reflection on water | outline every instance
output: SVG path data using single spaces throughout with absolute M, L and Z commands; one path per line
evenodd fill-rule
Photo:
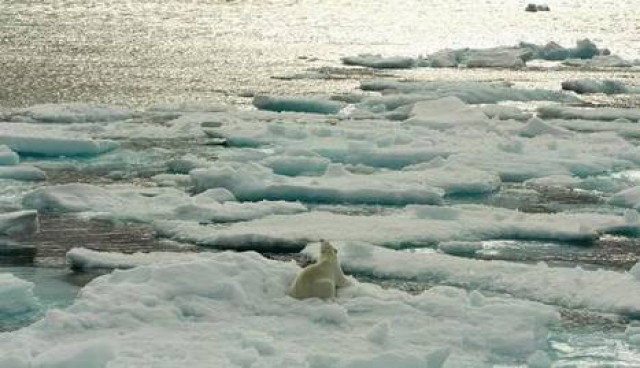
M 448 47 L 484 47 L 516 43 L 522 41 L 545 43 L 552 40 L 571 46 L 578 39 L 588 37 L 626 58 L 637 59 L 640 41 L 636 36 L 640 22 L 640 13 L 627 10 L 630 2 L 614 0 L 555 0 L 549 13 L 528 13 L 523 11 L 524 2 L 508 0 L 460 0 L 456 1 L 424 0 L 391 1 L 385 0 L 355 1 L 331 0 L 210 1 L 124 0 L 10 0 L 3 2 L 0 14 L 0 79 L 5 87 L 0 90 L 0 106 L 20 106 L 61 101 L 98 101 L 140 106 L 170 101 L 207 100 L 247 103 L 246 92 L 285 93 L 322 93 L 348 90 L 358 84 L 354 79 L 308 80 L 278 80 L 271 77 L 302 72 L 307 68 L 335 66 L 340 57 L 366 52 L 402 55 L 418 55 Z M 527 84 L 543 83 L 557 86 L 560 80 L 572 76 L 574 72 L 468 71 L 454 70 L 419 71 L 425 79 L 510 80 Z M 636 78 L 619 72 L 613 76 Z

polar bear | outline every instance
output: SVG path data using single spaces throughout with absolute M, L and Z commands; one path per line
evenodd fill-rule
M 347 286 L 350 282 L 343 273 L 337 255 L 337 250 L 332 244 L 325 240 L 321 240 L 320 256 L 317 262 L 305 268 L 299 273 L 289 291 L 289 295 L 297 299 L 303 299 L 316 297 L 323 299 L 332 299 L 336 297 L 336 288 Z

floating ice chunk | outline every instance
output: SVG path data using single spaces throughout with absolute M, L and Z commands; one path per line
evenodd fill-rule
M 640 209 L 640 186 L 636 186 L 628 189 L 623 190 L 615 194 L 609 198 L 608 203 L 617 206 Z
M 152 106 L 148 111 L 157 112 L 176 112 L 180 113 L 185 112 L 223 112 L 227 111 L 231 108 L 227 105 L 215 103 L 199 101 L 186 101 L 188 102 L 183 102 L 160 104 Z
M 6 146 L 0 145 L 0 165 L 17 165 L 19 162 L 19 156 L 14 152 Z
M 566 187 L 573 188 L 577 187 L 582 183 L 581 179 L 573 176 L 567 175 L 551 175 L 543 177 L 536 178 L 525 181 L 525 185 L 529 186 L 548 187 Z
M 164 187 L 187 187 L 191 186 L 191 179 L 189 175 L 185 174 L 160 174 L 154 175 L 151 179 L 159 186 Z
M 340 203 L 406 204 L 411 203 L 441 204 L 443 192 L 438 189 L 419 182 L 403 182 L 398 180 L 392 175 L 364 175 L 352 174 L 345 170 L 342 165 L 330 165 L 322 177 L 288 177 L 275 174 L 268 168 L 258 165 L 239 165 L 231 166 L 227 165 L 208 169 L 201 169 L 193 170 L 190 174 L 197 191 L 202 190 L 221 187 L 229 190 L 240 200 L 246 201 L 265 200 L 277 200 Z
M 65 309 L 50 311 L 43 320 L 31 326 L 6 334 L 0 340 L 1 362 L 18 361 L 26 367 L 56 367 L 91 368 L 115 365 L 130 367 L 142 365 L 176 367 L 189 363 L 192 367 L 262 366 L 267 367 L 295 366 L 324 367 L 416 367 L 469 366 L 470 362 L 498 361 L 517 364 L 538 350 L 548 348 L 547 329 L 558 322 L 560 316 L 553 308 L 539 303 L 500 297 L 485 297 L 485 305 L 471 306 L 467 291 L 451 287 L 435 287 L 419 295 L 411 295 L 395 290 L 385 290 L 375 285 L 356 282 L 342 291 L 332 304 L 316 300 L 298 301 L 285 295 L 300 269 L 295 264 L 267 260 L 258 254 L 224 252 L 215 254 L 199 255 L 200 259 L 166 264 L 151 264 L 99 277 L 84 287 L 73 305 Z M 379 321 L 387 321 L 390 336 L 382 351 L 378 343 L 364 338 Z
M 447 195 L 474 195 L 491 193 L 499 189 L 501 182 L 500 177 L 495 173 L 491 171 L 480 170 L 469 166 L 442 161 L 442 164 L 436 165 L 432 162 L 407 167 L 401 172 L 390 172 L 386 175 L 391 179 L 395 177 L 397 181 L 408 182 L 413 181 L 425 183 L 429 185 L 443 189 Z
M 212 164 L 210 162 L 203 159 L 194 155 L 188 155 L 184 156 L 180 158 L 174 159 L 167 163 L 169 170 L 174 173 L 181 174 L 188 174 L 192 170 L 196 168 L 201 168 L 210 166 Z
M 189 262 L 206 259 L 207 255 L 187 252 L 159 252 L 143 253 L 125 254 L 117 252 L 100 252 L 84 248 L 74 248 L 66 253 L 66 260 L 68 265 L 75 269 L 81 270 L 100 269 L 125 269 L 132 268 L 144 265 L 157 264 L 165 264 Z
M 313 152 L 301 150 L 293 150 L 295 151 L 285 152 L 282 154 L 270 156 L 260 161 L 260 164 L 270 168 L 277 174 L 290 176 L 294 176 L 306 174 L 312 174 L 323 173 L 332 161 Z
M 260 95 L 253 98 L 253 103 L 258 109 L 280 112 L 284 111 L 301 112 L 324 114 L 336 114 L 347 105 L 341 102 L 321 98 L 281 96 L 270 96 Z
M 45 180 L 46 176 L 45 172 L 33 166 L 25 165 L 18 165 L 5 167 L 0 166 L 0 179 L 9 179 L 27 181 L 38 181 Z
M 542 47 L 536 47 L 536 57 L 540 59 L 554 61 L 563 60 L 567 59 L 571 57 L 571 50 L 563 47 L 555 42 L 551 41 Z
M 576 47 L 572 53 L 572 57 L 580 59 L 591 59 L 600 54 L 600 51 L 594 43 L 588 39 L 585 39 L 576 41 Z
M 482 111 L 469 107 L 457 97 L 447 97 L 441 99 L 416 102 L 413 106 L 410 113 L 411 118 L 405 121 L 405 124 L 422 126 L 437 129 L 446 129 L 454 126 L 467 125 L 475 126 L 480 125 L 486 125 L 488 118 Z
M 430 66 L 435 68 L 442 67 L 457 67 L 459 62 L 458 57 L 458 52 L 454 50 L 449 49 L 445 49 L 437 52 L 428 56 L 428 58 L 430 61 Z
M 589 59 L 585 60 L 581 59 L 570 59 L 563 61 L 563 65 L 574 67 L 591 68 L 628 68 L 633 66 L 632 62 L 625 60 L 620 57 L 616 55 L 599 55 Z
M 481 261 L 457 257 L 436 253 L 411 253 L 392 250 L 361 243 L 337 243 L 342 265 L 346 272 L 373 275 L 380 277 L 401 278 L 415 280 L 429 280 L 438 279 L 442 283 L 472 289 L 506 293 L 514 296 L 569 308 L 582 308 L 596 311 L 636 315 L 640 312 L 640 296 L 627 293 L 636 287 L 638 282 L 631 274 L 605 270 L 589 271 L 579 268 L 550 267 L 543 263 L 533 265 L 499 261 Z M 310 246 L 305 249 L 304 253 L 314 258 L 315 246 Z
M 572 119 L 571 120 L 557 119 L 545 120 L 550 124 L 568 129 L 572 131 L 592 133 L 595 132 L 614 132 L 621 137 L 630 138 L 640 138 L 640 125 L 624 118 L 620 118 L 612 121 L 602 121 L 594 120 Z
M 575 119 L 592 120 L 613 121 L 619 119 L 626 119 L 632 121 L 640 121 L 640 109 L 612 108 L 613 107 L 593 108 L 583 108 L 563 106 L 543 106 L 538 109 L 538 116 L 543 119 Z
M 5 315 L 10 315 L 28 312 L 38 308 L 39 304 L 33 293 L 34 284 L 16 277 L 10 273 L 0 273 L 0 316 Z
M 526 125 L 519 130 L 519 135 L 530 138 L 535 137 L 541 135 L 564 136 L 571 136 L 573 133 L 565 129 L 553 126 L 548 124 L 542 120 L 536 117 L 532 117 L 526 124 Z
M 64 156 L 93 155 L 103 153 L 115 149 L 120 146 L 117 142 L 108 140 L 95 140 L 87 138 L 73 138 L 42 136 L 30 136 L 22 134 L 16 135 L 5 132 L 0 132 L 0 145 L 5 145 L 16 152 L 26 154 L 34 154 L 48 156 Z
M 434 97 L 441 97 L 454 96 L 459 98 L 466 103 L 475 104 L 490 104 L 497 103 L 501 101 L 538 101 L 573 102 L 579 102 L 578 98 L 565 93 L 540 89 L 525 89 L 513 88 L 492 84 L 469 82 L 401 82 L 393 80 L 371 80 L 361 82 L 361 89 L 369 91 L 384 91 L 387 93 L 426 93 Z
M 384 57 L 380 55 L 364 54 L 356 56 L 342 57 L 342 62 L 346 65 L 364 66 L 379 69 L 405 69 L 414 67 L 416 63 L 415 59 L 408 57 L 402 57 L 398 56 L 392 57 Z
M 492 104 L 488 105 L 485 105 L 480 108 L 481 111 L 490 118 L 494 119 L 503 120 L 511 120 L 526 121 L 533 117 L 531 113 L 524 112 L 516 107 Z
M 526 50 L 515 48 L 506 48 L 501 48 L 477 50 L 470 50 L 466 56 L 466 66 L 470 68 L 520 68 L 525 66 L 525 59 L 527 58 L 528 50 Z
M 5 213 L 0 213 L 0 234 L 13 235 L 29 235 L 37 232 L 39 228 L 39 223 L 37 211 L 26 210 L 28 211 L 21 211 Z
M 149 222 L 159 219 L 178 219 L 202 222 L 227 222 L 253 219 L 272 214 L 292 214 L 307 210 L 300 203 L 275 202 L 241 203 L 232 202 L 227 197 L 225 202 L 221 202 L 220 193 L 212 192 L 193 197 L 189 197 L 186 193 L 170 188 L 144 189 L 122 186 L 117 186 L 106 188 L 85 184 L 69 184 L 39 188 L 23 196 L 23 203 L 25 207 L 37 209 L 42 212 L 82 212 L 105 213 L 116 219 Z
M 52 123 L 80 123 L 111 122 L 129 119 L 135 116 L 134 112 L 125 108 L 121 107 L 101 105 L 95 105 L 80 103 L 70 103 L 66 104 L 47 104 L 37 105 L 18 111 L 18 114 L 27 116 L 39 122 Z
M 589 242 L 602 234 L 618 232 L 622 230 L 633 231 L 640 229 L 640 223 L 629 224 L 623 216 L 589 213 L 528 214 L 506 209 L 469 205 L 447 207 L 439 206 L 410 206 L 405 209 L 383 214 L 364 216 L 348 215 L 315 211 L 293 215 L 269 216 L 261 219 L 224 226 L 200 226 L 194 223 L 178 222 L 156 222 L 156 228 L 162 234 L 175 240 L 209 246 L 239 249 L 298 249 L 310 240 L 323 239 L 341 239 L 351 241 L 362 241 L 390 247 L 405 247 L 409 244 L 436 244 L 447 241 L 476 241 L 498 239 L 520 239 Z
M 583 79 L 575 79 L 562 82 L 562 89 L 573 91 L 579 94 L 586 94 L 603 93 L 608 95 L 629 93 L 630 89 L 622 82 L 617 80 L 605 80 Z
M 444 253 L 452 255 L 457 256 L 473 257 L 476 253 L 478 251 L 483 249 L 483 246 L 481 242 L 475 242 L 453 241 L 449 241 L 438 244 L 438 250 Z

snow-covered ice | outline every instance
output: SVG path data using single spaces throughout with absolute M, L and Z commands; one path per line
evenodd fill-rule
M 87 155 L 93 155 L 103 153 L 115 149 L 120 146 L 117 142 L 108 140 L 95 140 L 88 138 L 69 138 L 61 136 L 50 136 L 35 134 L 37 135 L 28 135 L 24 133 L 16 134 L 0 131 L 0 145 L 4 145 L 8 147 L 12 150 L 21 154 L 32 154 L 48 156 L 64 156 Z
M 573 91 L 579 94 L 588 94 L 601 93 L 610 95 L 615 94 L 621 94 L 630 93 L 632 90 L 619 80 L 606 80 L 584 79 L 573 79 L 562 82 L 562 89 Z
M 342 58 L 342 62 L 346 65 L 364 66 L 379 69 L 404 69 L 414 67 L 416 62 L 413 58 L 407 57 L 384 57 L 380 55 L 364 54 L 356 56 L 348 56 Z
M 328 167 L 324 175 L 316 177 L 290 177 L 274 174 L 270 169 L 257 165 L 246 164 L 235 167 L 231 166 L 218 166 L 214 168 L 193 170 L 190 174 L 193 182 L 197 190 L 202 190 L 221 187 L 229 190 L 240 200 L 250 201 L 263 200 L 284 200 L 293 201 L 298 200 L 312 202 L 357 203 L 392 204 L 399 205 L 413 203 L 436 204 L 440 203 L 444 192 L 425 183 L 417 180 L 407 182 L 402 180 L 402 176 L 380 174 L 364 175 L 353 174 L 345 170 L 343 166 L 339 164 Z
M 0 145 L 0 165 L 14 165 L 18 164 L 19 160 L 19 158 L 18 154 L 14 152 L 6 146 L 2 145 Z
M 181 241 L 213 247 L 240 249 L 298 249 L 309 241 L 321 239 L 333 239 L 349 241 L 362 241 L 393 248 L 403 248 L 408 246 L 433 245 L 447 241 L 472 241 L 502 239 L 548 240 L 588 242 L 605 233 L 634 232 L 640 231 L 640 222 L 626 216 L 591 213 L 570 213 L 538 214 L 524 213 L 514 210 L 476 205 L 458 205 L 454 206 L 412 206 L 383 214 L 363 215 L 354 215 L 316 211 L 292 215 L 274 215 L 251 221 L 222 226 L 202 226 L 192 222 L 176 221 L 159 221 L 155 223 L 157 230 L 163 235 Z
M 600 270 L 589 271 L 578 267 L 552 267 L 542 263 L 534 265 L 500 261 L 481 261 L 434 253 L 412 253 L 387 249 L 364 243 L 346 242 L 337 244 L 342 265 L 346 273 L 366 274 L 384 278 L 397 278 L 437 282 L 441 284 L 488 292 L 497 292 L 512 295 L 517 297 L 570 308 L 582 308 L 605 312 L 626 314 L 636 316 L 640 313 L 640 295 L 628 292 L 637 288 L 639 281 L 631 273 L 614 271 Z M 317 253 L 317 244 L 305 248 L 305 253 L 312 257 Z
M 8 179 L 30 181 L 38 181 L 45 180 L 46 176 L 45 172 L 36 167 L 28 165 L 16 165 L 14 166 L 0 166 L 0 179 Z
M 274 96 L 258 95 L 253 100 L 253 105 L 260 109 L 279 112 L 282 111 L 303 112 L 323 114 L 337 114 L 341 109 L 345 107 L 344 103 L 337 101 L 330 100 L 317 97 L 315 98 L 309 97 L 305 98 L 301 97 L 285 96 Z
M 66 104 L 45 104 L 33 106 L 14 112 L 15 116 L 18 120 L 22 120 L 26 117 L 39 122 L 50 123 L 80 123 L 109 122 L 129 119 L 135 116 L 134 112 L 128 109 L 121 107 L 102 105 L 96 105 L 80 103 L 70 103 Z
M 620 119 L 625 119 L 634 122 L 640 121 L 640 109 L 628 108 L 601 107 L 599 108 L 586 108 L 563 106 L 543 106 L 538 108 L 538 116 L 543 119 L 575 119 L 590 120 L 613 121 Z
M 37 232 L 39 228 L 39 220 L 37 211 L 30 210 L 21 211 L 0 213 L 0 234 L 13 235 L 29 235 Z
M 207 191 L 195 196 L 190 196 L 183 191 L 172 188 L 139 188 L 131 186 L 117 186 L 103 187 L 80 183 L 54 186 L 45 186 L 26 194 L 23 198 L 23 206 L 47 213 L 62 213 L 85 212 L 121 220 L 149 222 L 159 219 L 179 219 L 198 222 L 227 222 L 249 220 L 272 214 L 291 214 L 306 211 L 304 206 L 295 202 L 272 202 L 264 201 L 253 203 L 241 203 L 225 198 L 221 201 L 219 191 Z
M 9 273 L 0 273 L 0 317 L 5 317 L 8 315 L 12 315 L 31 311 L 37 309 L 39 304 L 33 293 L 34 284 L 31 282 L 23 280 Z
M 66 253 L 66 261 L 72 268 L 81 270 L 100 269 L 127 269 L 145 265 L 175 263 L 181 263 L 201 260 L 205 260 L 210 253 L 196 253 L 186 252 L 182 253 L 176 252 L 158 252 L 126 254 L 115 252 L 101 252 L 83 248 L 74 248 Z
M 548 349 L 547 328 L 559 322 L 559 315 L 553 308 L 542 304 L 505 297 L 484 296 L 452 287 L 435 287 L 418 295 L 383 289 L 372 284 L 358 283 L 342 290 L 335 302 L 324 302 L 316 299 L 298 301 L 285 295 L 299 268 L 293 264 L 267 260 L 254 253 L 234 253 L 224 252 L 197 260 L 163 264 L 152 264 L 99 277 L 84 288 L 75 303 L 66 309 L 49 311 L 43 320 L 21 330 L 0 336 L 0 365 L 19 367 L 102 367 L 179 366 L 202 367 L 245 366 L 374 367 L 465 367 L 489 366 L 491 361 L 523 362 L 536 351 Z

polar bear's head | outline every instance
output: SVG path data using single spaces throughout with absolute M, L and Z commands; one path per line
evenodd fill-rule
M 320 259 L 324 259 L 337 260 L 337 249 L 328 241 L 324 239 L 321 239 L 320 242 L 321 242 L 320 255 Z

